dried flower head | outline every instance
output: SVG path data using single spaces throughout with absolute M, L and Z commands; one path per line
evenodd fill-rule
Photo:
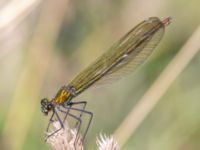
M 81 135 L 79 134 L 77 134 L 77 130 L 75 129 L 70 129 L 67 123 L 65 123 L 65 128 L 63 128 L 57 132 L 55 133 L 54 132 L 59 129 L 60 129 L 60 123 L 57 121 L 53 123 L 53 128 L 49 133 L 48 131 L 47 136 L 52 134 L 53 132 L 54 134 L 47 139 L 47 143 L 51 146 L 53 150 L 84 150 L 84 148 Z M 112 136 L 107 136 L 104 134 L 100 134 L 96 141 L 98 148 L 98 150 L 120 150 L 118 143 L 116 142 Z
M 105 135 L 106 134 L 102 135 L 104 134 L 100 134 L 99 139 L 98 137 L 96 142 L 98 147 L 98 150 L 120 150 L 120 148 L 118 144 L 111 135 L 110 137 Z
M 82 138 L 80 134 L 77 134 L 77 130 L 75 129 L 70 129 L 67 123 L 66 123 L 64 127 L 65 128 L 63 128 L 51 136 L 47 139 L 47 143 L 53 148 L 51 149 L 58 150 L 83 150 L 84 148 L 82 141 Z M 60 123 L 57 121 L 53 123 L 54 130 L 53 128 L 52 131 L 51 131 L 47 133 L 47 136 L 51 134 L 57 130 L 60 129 Z

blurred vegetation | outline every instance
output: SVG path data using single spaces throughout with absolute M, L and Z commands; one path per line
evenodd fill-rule
M 40 99 L 44 97 L 52 98 L 61 86 L 68 83 L 71 79 L 112 45 L 119 38 L 139 22 L 152 16 L 163 18 L 170 16 L 173 18 L 172 23 L 167 28 L 163 39 L 150 59 L 132 74 L 115 83 L 101 87 L 91 89 L 77 97 L 75 100 L 88 100 L 87 109 L 94 113 L 94 118 L 90 129 L 86 138 L 86 145 L 87 149 L 95 149 L 95 140 L 97 135 L 101 132 L 108 134 L 113 134 L 122 121 L 157 78 L 162 71 L 181 48 L 199 25 L 200 21 L 200 16 L 199 1 L 195 0 L 188 1 L 184 0 L 172 0 L 164 1 L 152 0 L 148 1 L 140 0 L 88 0 L 80 1 L 76 0 L 72 1 L 68 0 L 54 1 L 29 0 L 23 3 L 30 3 L 26 7 L 22 5 L 23 1 L 20 2 L 1 0 L 0 5 L 0 29 L 1 33 L 0 38 L 0 120 L 0 150 L 22 150 L 49 149 L 43 139 L 48 119 L 44 117 L 40 110 Z M 142 123 L 137 130 L 121 149 L 126 150 L 170 150 L 199 150 L 200 146 L 200 119 L 199 114 L 200 100 L 200 84 L 199 79 L 200 55 L 198 52 L 196 55 L 181 74 L 173 83 L 170 88 L 160 100 L 153 110 Z M 12 21 L 8 21 L 12 14 L 16 15 Z

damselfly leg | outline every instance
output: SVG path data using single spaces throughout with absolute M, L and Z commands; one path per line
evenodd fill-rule
M 69 121 L 70 119 L 71 118 L 75 120 L 75 126 L 76 132 L 77 130 L 75 142 L 77 141 L 79 136 L 77 135 L 81 132 L 80 131 L 82 124 L 82 120 L 81 118 L 83 114 L 87 115 L 89 119 L 87 125 L 86 123 L 86 128 L 84 132 L 83 131 L 82 141 L 84 141 L 86 135 L 91 123 L 93 116 L 94 115 L 90 112 L 85 110 L 86 104 L 86 102 L 84 101 L 82 102 L 69 103 L 71 104 L 69 105 L 63 105 L 55 107 L 55 108 L 51 117 L 50 117 L 48 126 L 46 131 L 48 132 L 46 133 L 51 133 L 47 135 L 46 140 L 50 137 L 52 136 L 62 129 L 66 128 L 65 127 L 65 123 L 66 125 L 68 122 L 67 120 L 69 116 Z M 60 127 L 54 131 L 50 131 L 51 129 L 51 125 L 52 127 L 54 122 L 55 122 L 58 121 L 60 125 Z M 75 108 L 76 105 L 80 105 L 83 107 L 79 108 Z M 74 113 L 77 112 L 78 114 L 78 115 Z M 71 112 L 72 110 L 73 112 L 73 113 Z M 61 119 L 62 118 L 64 119 Z
M 49 121 L 46 131 L 47 135 L 45 139 L 46 142 L 48 138 L 54 135 L 59 131 L 64 128 L 64 125 L 59 115 L 58 114 L 56 109 L 54 109 L 52 114 L 49 120 Z M 50 131 L 52 130 L 50 129 L 52 124 L 55 122 L 58 121 L 60 123 L 60 127 L 57 129 L 53 131 L 54 130 Z
M 93 113 L 85 110 L 86 104 L 88 104 L 84 101 L 80 101 L 82 102 L 73 102 L 69 105 L 64 105 L 63 108 L 65 108 L 65 109 L 61 111 L 64 113 L 66 113 L 65 117 L 66 119 L 68 115 L 69 116 L 72 114 L 69 111 L 72 111 L 71 110 L 79 113 L 78 118 L 76 115 L 77 120 L 76 118 L 77 122 L 75 123 L 75 127 L 77 130 L 77 135 L 80 131 L 81 126 L 82 122 L 82 118 L 81 120 L 82 115 L 84 115 L 84 114 L 88 116 L 89 120 L 88 118 L 88 123 L 86 124 L 86 128 L 84 132 L 83 131 L 83 136 L 82 140 L 84 141 L 86 135 L 90 126 L 93 116 Z M 71 106 L 78 106 L 76 105 L 80 105 L 84 106 L 81 108 L 77 108 Z M 67 112 L 69 113 L 65 112 L 66 108 L 68 110 L 70 110 Z

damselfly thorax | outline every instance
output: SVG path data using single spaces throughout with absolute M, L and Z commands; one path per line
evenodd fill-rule
M 76 89 L 72 86 L 65 86 L 61 87 L 61 88 L 56 95 L 54 99 L 52 99 L 52 103 L 55 104 L 59 104 L 57 105 L 65 103 L 70 102 L 71 99 L 76 96 Z

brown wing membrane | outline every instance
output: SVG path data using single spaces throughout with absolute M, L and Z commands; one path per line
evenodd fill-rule
M 105 53 L 98 59 L 79 74 L 69 85 L 74 87 L 77 95 L 94 84 L 109 79 L 122 77 L 124 74 L 134 69 L 143 62 L 144 62 L 158 44 L 163 36 L 164 32 L 165 25 L 169 24 L 169 20 L 165 19 L 164 21 L 160 21 L 158 17 L 152 17 L 147 20 L 143 21 L 130 31 L 116 43 Z

